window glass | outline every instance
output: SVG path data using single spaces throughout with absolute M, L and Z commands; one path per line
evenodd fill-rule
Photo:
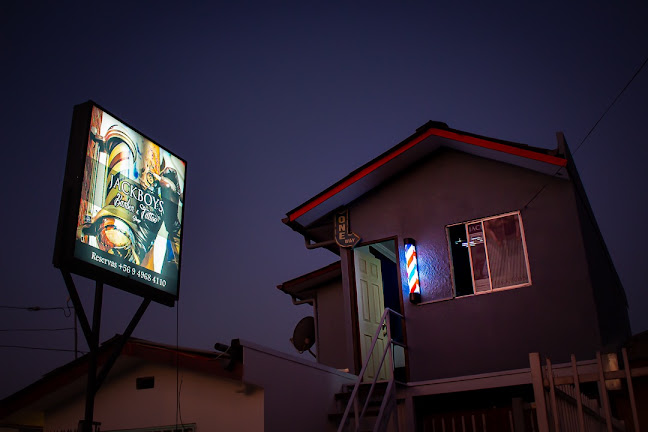
M 452 270 L 456 296 L 463 296 L 473 294 L 473 286 L 471 272 L 470 258 L 467 246 L 467 237 L 466 228 L 464 224 L 448 226 L 449 243 L 452 261 Z
M 483 224 L 485 231 L 486 243 L 488 251 L 493 288 L 494 289 L 525 284 L 529 282 L 524 247 L 519 219 L 517 214 L 485 220 Z
M 498 289 L 515 287 L 530 284 L 529 271 L 521 219 L 519 213 L 513 213 L 500 216 L 453 225 L 447 227 L 452 267 L 452 273 L 456 297 L 489 292 Z
M 470 253 L 472 268 L 472 272 L 475 292 L 491 291 L 491 284 L 486 253 L 486 249 L 484 243 L 483 228 L 481 222 L 467 224 Z

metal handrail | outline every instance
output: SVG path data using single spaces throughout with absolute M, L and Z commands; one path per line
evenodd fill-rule
M 380 364 L 374 376 L 367 398 L 359 416 L 357 407 L 355 411 L 355 426 L 356 430 L 359 428 L 360 422 L 365 413 L 378 377 L 384 363 L 385 357 L 388 351 L 392 360 L 392 371 L 390 380 L 385 395 L 386 397 L 393 386 L 394 379 L 393 368 L 393 361 L 392 344 L 389 314 L 393 314 L 402 319 L 404 319 L 403 315 L 386 307 L 374 336 L 366 359 L 363 365 L 348 402 L 341 421 L 338 428 L 338 432 L 342 432 L 346 424 L 351 408 L 355 403 L 361 383 L 373 353 L 374 349 L 383 326 L 386 325 L 387 331 L 387 342 L 385 350 L 383 352 Z M 386 405 L 383 399 L 379 415 L 379 420 L 381 419 Z
M 377 369 L 377 373 L 375 373 L 371 386 L 361 412 L 359 417 L 363 417 L 367 409 L 374 389 L 377 382 L 377 378 L 383 366 L 386 355 L 389 350 L 390 346 L 389 339 L 390 339 L 388 335 L 388 341 L 383 352 L 380 363 Z M 389 317 L 387 317 L 387 325 L 389 325 Z
M 386 388 L 383 400 L 376 420 L 376 424 L 373 431 L 379 430 L 379 426 L 381 425 L 383 416 L 385 413 L 387 407 L 387 403 L 390 399 L 391 395 L 391 392 L 395 391 L 394 386 L 395 380 L 391 379 L 388 384 L 387 388 Z

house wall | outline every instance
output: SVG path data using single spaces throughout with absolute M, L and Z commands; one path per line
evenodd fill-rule
M 264 410 L 266 431 L 336 431 L 336 425 L 328 419 L 328 414 L 335 411 L 335 393 L 340 392 L 343 384 L 354 384 L 356 376 L 313 362 L 301 359 L 247 342 L 241 341 L 243 347 L 244 381 L 263 387 L 265 391 L 265 403 Z
M 612 261 L 597 225 L 592 219 L 591 214 L 583 202 L 579 199 L 579 212 L 583 236 L 597 307 L 597 311 L 602 341 L 605 350 L 618 350 L 623 342 L 627 340 L 631 335 L 629 319 L 627 312 L 627 301 L 624 290 L 615 268 L 611 265 Z
M 442 150 L 388 183 L 372 191 L 349 205 L 354 230 L 367 242 L 398 236 L 411 381 L 423 380 L 517 368 L 528 367 L 528 353 L 537 351 L 550 356 L 555 361 L 568 361 L 571 353 L 581 358 L 591 358 L 602 343 L 573 188 L 569 181 L 510 165 L 451 150 Z M 533 285 L 492 293 L 453 299 L 446 229 L 446 225 L 521 210 Z M 409 236 L 416 240 L 423 304 L 409 304 L 402 239 Z M 343 279 L 346 322 L 355 314 L 352 277 L 347 274 Z M 342 252 L 342 273 L 352 260 L 350 252 Z M 528 207 L 523 206 L 545 185 L 544 189 Z M 352 335 L 348 333 L 346 343 L 352 344 Z
M 631 332 L 627 308 L 627 301 L 624 290 L 600 231 L 576 169 L 572 167 L 570 174 L 574 179 L 578 212 L 583 239 L 597 306 L 597 311 L 599 322 L 599 330 L 606 350 L 618 350 L 623 342 L 631 336 Z
M 317 315 L 317 361 L 322 364 L 335 368 L 342 369 L 349 368 L 349 370 L 353 370 L 353 363 L 348 361 L 348 351 L 346 345 L 340 342 L 345 340 L 347 331 L 344 322 L 344 314 L 343 309 L 339 306 L 344 303 L 343 298 L 343 289 L 341 279 L 318 286 L 316 292 L 316 307 L 314 311 Z
M 95 421 L 100 421 L 102 431 L 176 425 L 176 369 L 168 366 L 158 365 L 140 365 L 115 377 L 110 375 L 96 396 L 95 405 Z M 247 387 L 241 382 L 216 377 L 211 375 L 180 369 L 179 375 L 181 384 L 180 401 L 182 423 L 195 423 L 198 431 L 232 430 L 243 431 L 264 431 L 263 414 L 264 394 L 262 389 Z M 61 405 L 45 412 L 45 431 L 76 430 L 78 421 L 84 417 L 85 395 L 81 394 L 74 398 L 63 401 Z M 151 389 L 136 390 L 136 378 L 155 376 L 155 387 Z

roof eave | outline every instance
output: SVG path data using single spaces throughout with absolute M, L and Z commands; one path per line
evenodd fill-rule
M 337 261 L 328 265 L 285 282 L 277 286 L 277 289 L 300 300 L 308 299 L 312 298 L 317 288 L 337 278 L 341 278 L 341 262 Z
M 567 166 L 567 158 L 558 156 L 560 149 L 548 150 L 517 143 L 485 137 L 449 128 L 445 123 L 430 121 L 418 128 L 416 132 L 398 144 L 352 172 L 326 189 L 287 213 L 286 217 L 283 222 L 302 235 L 307 236 L 307 228 L 296 220 L 347 188 L 413 147 L 429 138 L 449 140 L 508 154 L 517 157 L 525 158 L 559 167 Z

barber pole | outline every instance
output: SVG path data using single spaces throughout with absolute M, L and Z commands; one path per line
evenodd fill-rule
M 404 244 L 407 267 L 409 294 L 410 301 L 413 303 L 418 303 L 421 301 L 420 288 L 417 259 L 416 246 L 414 239 L 408 238 L 404 238 Z

